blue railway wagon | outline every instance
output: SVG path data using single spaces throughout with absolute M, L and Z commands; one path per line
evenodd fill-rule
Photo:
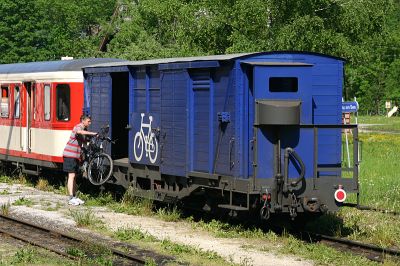
M 346 170 L 352 172 L 352 178 L 343 178 L 341 164 L 341 101 L 343 86 L 343 59 L 315 53 L 291 52 L 265 52 L 254 53 L 150 60 L 103 64 L 85 68 L 85 110 L 92 115 L 94 130 L 110 123 L 112 137 L 119 140 L 108 149 L 115 161 L 114 183 L 138 188 L 138 193 L 146 194 L 156 200 L 167 201 L 183 200 L 195 194 L 205 209 L 211 206 L 236 212 L 258 210 L 263 218 L 268 218 L 270 213 L 289 213 L 294 218 L 298 212 L 323 212 L 329 210 L 337 210 L 345 196 L 345 191 L 358 194 L 358 157 L 355 151 L 352 168 Z M 357 150 L 357 129 L 353 128 L 355 146 Z

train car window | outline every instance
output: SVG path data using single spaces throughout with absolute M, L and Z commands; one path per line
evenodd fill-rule
M 44 118 L 46 121 L 50 120 L 51 116 L 50 105 L 50 99 L 51 101 L 50 94 L 50 85 L 45 85 L 44 88 Z
M 70 88 L 68 84 L 58 84 L 56 88 L 56 100 L 57 120 L 60 121 L 69 121 L 70 119 Z
M 20 118 L 20 88 L 19 86 L 15 86 L 14 89 L 14 118 Z
M 298 90 L 298 78 L 296 77 L 273 77 L 269 78 L 269 91 L 272 92 L 297 92 Z
M 9 88 L 7 87 L 1 87 L 1 100 L 0 104 L 1 110 L 0 108 L 1 113 L 1 117 L 8 117 L 9 115 Z

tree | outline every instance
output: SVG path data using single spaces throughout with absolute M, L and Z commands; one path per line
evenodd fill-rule
M 55 60 L 66 55 L 77 57 L 85 57 L 94 55 L 99 42 L 99 37 L 92 31 L 96 26 L 98 27 L 106 21 L 112 13 L 115 4 L 115 0 L 103 0 L 99 1 L 91 0 L 83 0 L 79 1 L 75 0 L 68 1 L 54 0 L 4 0 L 0 2 L 0 12 L 2 15 L 2 20 L 0 23 L 0 48 L 2 52 L 0 55 L 0 62 L 7 63 L 48 60 Z

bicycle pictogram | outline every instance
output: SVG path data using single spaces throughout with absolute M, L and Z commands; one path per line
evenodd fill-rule
M 149 124 L 143 123 L 143 121 L 145 114 L 141 112 L 141 123 L 140 130 L 135 134 L 134 141 L 134 156 L 137 161 L 141 161 L 143 154 L 143 150 L 145 150 L 145 156 L 149 158 L 150 162 L 154 164 L 156 162 L 158 151 L 158 142 L 155 134 L 151 126 L 153 120 L 153 116 L 149 116 Z M 147 134 L 143 133 L 145 128 L 147 128 Z

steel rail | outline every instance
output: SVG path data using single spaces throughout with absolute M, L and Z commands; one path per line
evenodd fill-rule
M 365 210 L 379 212 L 386 214 L 390 214 L 395 216 L 399 216 L 400 214 L 400 212 L 393 211 L 391 210 L 387 210 L 375 207 L 367 206 L 363 205 L 359 205 L 356 203 L 343 203 L 342 206 L 344 207 L 348 207 L 355 208 L 361 210 Z
M 380 262 L 384 262 L 383 255 L 387 254 L 398 257 L 400 257 L 400 250 L 389 248 L 384 248 L 376 245 L 364 243 L 357 241 L 347 239 L 343 238 L 334 237 L 316 233 L 308 232 L 300 232 L 304 240 L 306 240 L 303 234 L 308 235 L 312 239 L 317 242 L 326 242 L 329 244 L 339 244 L 347 250 L 351 252 L 352 251 L 357 254 L 361 254 L 370 260 Z M 365 253 L 369 254 L 373 256 L 365 256 Z M 355 250 L 351 248 L 357 248 Z
M 25 226 L 24 230 L 25 229 L 33 228 L 40 231 L 48 234 L 49 239 L 58 241 L 63 242 L 65 246 L 71 246 L 72 243 L 78 244 L 87 243 L 91 244 L 88 240 L 62 232 L 52 229 L 46 228 L 42 226 L 29 222 L 12 217 L 0 214 L 0 233 L 7 235 L 13 238 L 18 239 L 25 242 L 30 244 L 36 246 L 46 249 L 73 260 L 79 259 L 79 257 L 73 256 L 63 251 L 58 246 L 58 250 L 55 246 L 57 245 L 46 245 L 44 239 L 36 240 L 17 233 L 16 227 L 12 227 L 16 230 L 11 231 L 3 228 L 6 223 L 14 223 Z M 144 265 L 146 262 L 144 256 L 136 256 L 119 250 L 112 247 L 107 247 L 107 249 L 111 251 L 113 255 L 122 258 L 127 259 L 133 262 L 137 265 Z M 163 264 L 166 262 L 174 260 L 172 257 L 162 255 L 154 253 L 150 251 L 140 250 L 147 255 L 151 255 L 156 261 L 157 265 Z M 134 246 L 121 242 L 122 245 L 129 248 L 134 248 L 138 251 L 138 248 Z

